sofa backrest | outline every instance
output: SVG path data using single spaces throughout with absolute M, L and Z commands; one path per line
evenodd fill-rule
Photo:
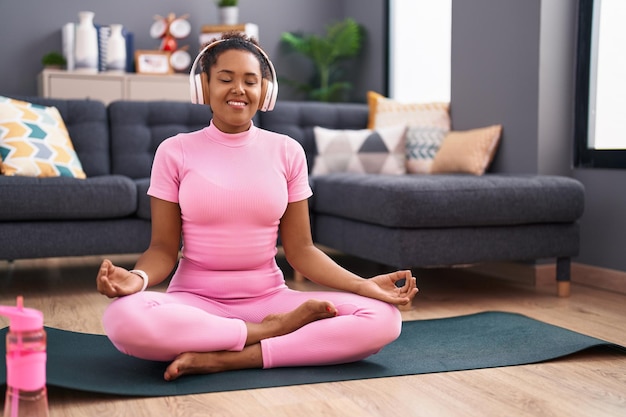
M 309 170 L 313 167 L 314 158 L 317 153 L 313 129 L 316 125 L 330 129 L 366 129 L 369 114 L 367 104 L 357 103 L 327 103 L 306 101 L 279 101 L 272 112 L 259 113 L 260 125 L 264 129 L 288 135 L 298 141 L 303 147 L 306 153 Z
M 110 174 L 110 162 L 109 131 L 106 107 L 101 101 L 78 99 L 74 100 L 58 99 L 52 99 L 33 96 L 11 96 L 16 99 L 46 106 L 53 106 L 57 108 L 68 130 L 72 143 L 82 165 L 83 169 L 88 177 Z
M 184 102 L 164 101 L 117 101 L 109 104 L 108 110 L 110 124 L 112 173 L 123 175 L 136 179 L 149 177 L 155 152 L 159 144 L 165 139 L 179 133 L 197 130 L 207 126 L 211 120 L 212 114 L 208 106 L 193 104 Z

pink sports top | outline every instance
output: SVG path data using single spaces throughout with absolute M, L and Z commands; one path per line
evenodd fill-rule
M 284 278 L 275 261 L 278 227 L 288 203 L 306 199 L 313 195 L 308 181 L 307 166 L 304 151 L 299 143 L 290 137 L 260 129 L 253 125 L 248 131 L 236 134 L 224 134 L 211 123 L 208 127 L 195 132 L 179 134 L 163 141 L 157 149 L 153 164 L 148 195 L 179 204 L 182 214 L 183 258 L 167 291 L 189 291 L 216 298 L 236 298 L 264 295 L 284 285 Z

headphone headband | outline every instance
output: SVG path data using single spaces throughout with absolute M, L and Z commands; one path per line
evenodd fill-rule
M 230 40 L 231 39 L 221 39 L 213 42 L 204 47 L 196 57 L 191 67 L 189 76 L 190 78 L 190 88 L 191 102 L 195 104 L 209 104 L 208 95 L 209 91 L 208 86 L 208 78 L 204 70 L 200 74 L 196 74 L 197 68 L 201 58 L 208 51 L 217 45 Z M 273 110 L 277 99 L 278 91 L 278 85 L 277 76 L 273 64 L 264 50 L 252 42 L 245 41 L 257 49 L 266 61 L 270 70 L 272 80 L 270 81 L 263 78 L 263 88 L 261 100 L 259 106 L 259 111 L 269 111 Z

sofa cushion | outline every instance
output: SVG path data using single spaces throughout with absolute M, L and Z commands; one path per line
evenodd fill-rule
M 83 169 L 88 177 L 110 174 L 109 122 L 105 105 L 101 101 L 78 99 L 74 100 L 54 99 L 31 96 L 17 96 L 12 97 L 46 106 L 54 106 L 59 112 L 66 126 Z
M 78 178 L 86 178 L 85 173 L 79 160 L 64 122 L 58 110 L 53 106 L 44 106 L 34 103 L 0 96 L 0 156 L 2 157 L 1 170 L 3 175 L 15 175 L 37 177 L 51 177 L 64 176 Z
M 402 176 L 341 173 L 315 177 L 315 198 L 313 202 L 313 212 L 390 227 L 409 228 L 451 227 L 513 225 L 558 222 L 571 222 L 577 220 L 582 214 L 584 206 L 584 191 L 581 183 L 571 178 L 555 176 L 512 176 L 489 174 L 479 177 L 471 175 L 432 175 L 409 174 Z
M 137 187 L 137 216 L 143 219 L 150 220 L 151 218 L 150 196 L 147 193 L 150 184 L 150 180 L 151 179 L 147 178 L 139 179 L 134 181 Z
M 368 118 L 368 128 L 372 129 L 382 127 L 400 124 L 404 124 L 410 126 L 421 126 L 438 127 L 450 130 L 449 103 L 440 102 L 424 103 L 405 103 L 393 100 L 370 90 L 367 94 L 368 107 L 369 111 Z
M 149 178 L 155 150 L 163 140 L 179 133 L 198 130 L 208 125 L 211 118 L 211 112 L 209 106 L 180 102 L 154 101 L 139 102 L 135 101 L 117 101 L 110 104 L 108 109 L 110 118 L 112 170 L 114 174 L 124 175 L 134 179 Z
M 420 173 L 427 174 L 431 172 L 431 167 L 435 156 L 439 150 L 441 143 L 449 130 L 440 127 L 418 126 L 412 126 L 407 128 L 406 149 L 406 164 L 407 172 L 412 173 Z
M 332 172 L 349 172 L 379 174 L 393 174 L 398 175 L 406 173 L 405 155 L 406 131 L 405 126 L 393 126 L 374 130 L 366 129 L 351 130 L 347 129 L 328 129 L 317 126 L 314 130 L 316 145 L 318 151 L 312 171 L 312 175 L 326 174 Z
M 133 214 L 137 208 L 137 188 L 131 179 L 121 176 L 112 175 L 106 176 L 89 177 L 85 179 L 79 179 L 64 177 L 41 178 L 29 177 L 0 177 L 0 193 L 2 200 L 0 207 L 0 221 L 80 219 L 102 219 L 126 217 Z
M 445 137 L 438 152 L 435 155 L 431 168 L 431 173 L 435 174 L 448 173 L 464 173 L 478 175 L 483 175 L 492 161 L 497 149 L 500 140 L 502 129 L 502 125 L 494 125 L 486 127 L 462 131 L 453 131 L 448 133 Z

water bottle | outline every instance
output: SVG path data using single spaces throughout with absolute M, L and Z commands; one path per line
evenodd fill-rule
M 23 307 L 23 297 L 18 296 L 16 307 L 0 306 L 0 314 L 9 317 L 10 323 L 6 341 L 7 388 L 4 412 L 4 417 L 49 417 L 46 383 L 46 335 L 43 325 L 43 315 L 40 311 Z

